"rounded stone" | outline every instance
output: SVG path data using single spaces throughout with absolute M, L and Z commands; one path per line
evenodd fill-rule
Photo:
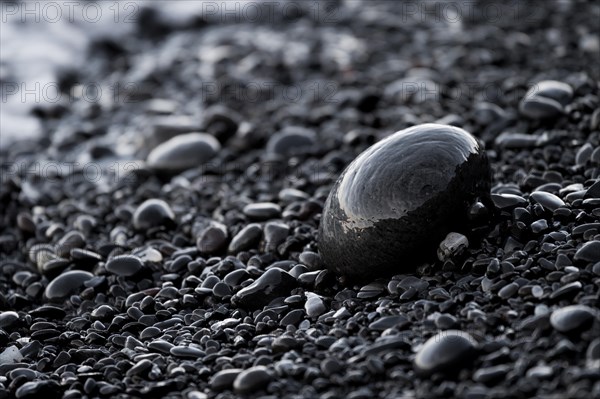
M 281 213 L 281 207 L 275 203 L 267 202 L 261 202 L 259 203 L 255 203 L 249 204 L 244 207 L 243 212 L 246 216 L 254 220 L 266 220 L 278 217 Z
M 0 312 L 0 328 L 4 329 L 11 328 L 19 320 L 19 316 L 17 312 L 11 311 L 3 311 L 5 312 Z
M 233 254 L 236 254 L 241 251 L 250 249 L 259 242 L 262 236 L 262 229 L 260 224 L 255 223 L 251 223 L 238 232 L 233 238 L 228 248 L 228 251 Z
M 578 249 L 574 256 L 574 260 L 577 261 L 584 262 L 595 263 L 600 261 L 600 242 L 596 241 L 588 241 Z
M 196 242 L 198 250 L 203 253 L 207 253 L 209 254 L 217 252 L 224 247 L 227 241 L 228 237 L 227 227 L 221 223 L 217 222 L 213 222 L 201 232 Z
M 524 115 L 532 119 L 548 119 L 556 117 L 564 113 L 563 108 L 559 102 L 551 98 L 540 96 L 533 96 L 533 97 L 524 99 L 519 106 L 519 111 Z
M 131 276 L 135 274 L 142 269 L 143 265 L 141 259 L 136 256 L 130 255 L 119 255 L 112 258 L 107 262 L 105 267 L 107 271 L 113 274 L 121 276 Z
M 439 333 L 429 339 L 421 348 L 417 354 L 414 363 L 416 370 L 423 374 L 429 374 L 439 372 L 450 372 L 453 370 L 457 371 L 471 361 L 477 352 L 474 338 L 466 332 L 459 330 L 447 330 Z
M 175 218 L 175 216 L 169 205 L 165 201 L 158 199 L 148 199 L 141 204 L 136 210 L 133 216 L 133 223 L 136 230 L 145 230 L 150 228 L 162 226 L 169 227 L 173 226 Z
M 94 274 L 84 271 L 78 270 L 74 270 L 63 273 L 50 282 L 46 288 L 45 294 L 48 299 L 58 299 L 66 297 L 77 292 L 83 285 L 87 281 L 93 278 Z
M 255 366 L 241 372 L 236 378 L 233 384 L 234 392 L 242 394 L 247 394 L 266 387 L 271 380 L 271 377 L 265 366 Z
M 539 82 L 530 88 L 522 100 L 519 105 L 519 110 L 521 114 L 532 119 L 548 119 L 557 117 L 564 113 L 564 106 L 570 102 L 573 96 L 573 90 L 570 85 L 558 81 L 549 80 Z
M 207 162 L 217 154 L 221 147 L 219 141 L 211 135 L 203 133 L 191 133 L 179 135 L 155 147 L 149 154 L 147 158 L 147 163 L 150 168 L 162 171 L 171 171 L 175 172 L 185 170 L 200 165 Z
M 595 310 L 590 307 L 583 305 L 571 305 L 555 310 L 550 317 L 550 323 L 558 332 L 566 333 L 583 329 L 591 325 L 596 314 Z
M 323 211 L 319 234 L 319 250 L 328 268 L 337 273 L 352 278 L 370 277 L 397 274 L 412 268 L 422 261 L 435 257 L 438 244 L 450 231 L 460 231 L 466 223 L 469 206 L 476 198 L 490 196 L 491 174 L 487 157 L 481 145 L 471 134 L 459 128 L 436 124 L 423 124 L 400 131 L 374 145 L 358 156 L 344 171 L 332 188 Z
M 285 156 L 297 154 L 307 151 L 316 144 L 316 136 L 314 132 L 308 129 L 300 127 L 289 126 L 274 134 L 269 140 L 266 147 L 267 153 Z
M 235 368 L 236 369 L 228 369 L 222 370 L 218 372 L 210 379 L 209 384 L 213 390 L 218 392 L 227 389 L 231 388 L 235 380 L 238 376 L 243 370 Z
M 535 203 L 539 203 L 545 209 L 552 212 L 565 205 L 564 201 L 557 196 L 551 193 L 540 191 L 535 192 L 531 193 L 530 197 Z
M 567 105 L 573 97 L 573 91 L 572 87 L 568 84 L 563 82 L 552 80 L 547 80 L 543 81 L 540 81 L 529 90 L 528 94 L 550 98 L 557 101 L 563 105 Z

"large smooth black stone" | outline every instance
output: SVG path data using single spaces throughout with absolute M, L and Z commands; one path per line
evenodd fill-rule
M 372 277 L 397 274 L 410 270 L 420 262 L 434 257 L 437 245 L 451 231 L 458 231 L 466 222 L 468 208 L 475 198 L 489 196 L 491 173 L 486 154 L 477 140 L 469 133 L 459 128 L 436 124 L 423 124 L 400 131 L 372 146 L 357 157 L 345 170 L 332 188 L 323 211 L 319 235 L 319 248 L 328 268 L 337 273 L 352 278 Z

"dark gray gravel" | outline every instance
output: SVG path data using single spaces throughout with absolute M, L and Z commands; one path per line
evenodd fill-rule
M 241 14 L 194 16 L 191 2 L 141 4 L 128 34 L 99 35 L 91 32 L 101 24 L 82 24 L 91 31 L 83 62 L 67 59 L 62 68 L 46 70 L 70 99 L 56 103 L 22 104 L 40 124 L 42 136 L 32 139 L 23 123 L 23 137 L 0 151 L 0 398 L 184 398 L 188 399 L 269 398 L 600 398 L 600 70 L 600 6 L 595 2 L 461 2 L 410 3 L 393 1 L 326 1 L 254 4 L 264 12 L 252 21 L 249 7 Z M 420 262 L 410 266 L 398 258 L 399 273 L 386 277 L 348 281 L 332 272 L 321 254 L 319 233 L 325 201 L 340 173 L 366 148 L 399 130 L 423 123 L 439 123 L 461 127 L 481 140 L 492 168 L 491 194 L 469 204 L 458 233 L 467 239 L 468 247 L 454 250 L 446 244 L 437 261 L 435 257 L 446 230 Z M 10 54 L 0 64 L 1 91 L 14 81 L 25 66 Z M 42 58 L 59 59 L 64 52 L 31 44 L 25 50 Z M 81 97 L 84 87 L 94 85 L 103 89 L 102 101 Z M 362 247 L 363 268 L 378 256 L 373 247 Z M 338 243 L 342 254 L 352 253 L 348 243 Z M 392 247 L 397 242 L 384 240 L 378 247 Z

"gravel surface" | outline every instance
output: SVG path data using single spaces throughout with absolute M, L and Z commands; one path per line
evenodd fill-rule
M 600 4 L 592 1 L 488 2 L 369 2 L 351 1 L 246 3 L 236 14 L 212 13 L 170 13 L 158 6 L 140 7 L 127 35 L 90 35 L 89 46 L 53 72 L 63 94 L 58 102 L 23 103 L 41 131 L 2 141 L 0 196 L 0 398 L 160 397 L 165 398 L 489 398 L 600 398 Z M 335 274 L 319 253 L 319 229 L 326 199 L 343 169 L 369 146 L 404 128 L 433 122 L 462 128 L 482 140 L 493 171 L 491 193 L 470 205 L 463 218 L 469 228 L 449 234 L 425 253 L 426 263 L 409 264 L 398 258 L 398 275 L 356 282 Z M 0 83 L 16 80 L 21 65 L 7 57 L 0 65 Z M 361 259 L 379 259 L 378 245 L 362 247 Z M 353 244 L 340 239 L 340 251 Z

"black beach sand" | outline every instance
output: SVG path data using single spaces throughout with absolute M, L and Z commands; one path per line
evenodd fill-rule
M 13 103 L 22 64 L 0 59 L 3 106 L 10 90 L 12 105 L 24 109 L 40 130 L 34 135 L 26 122 L 2 133 L 0 186 L 0 398 L 600 398 L 600 4 L 592 1 L 114 3 L 124 13 L 133 12 L 124 34 L 90 34 L 80 58 L 50 71 L 59 96 Z M 397 131 L 421 123 L 441 123 L 461 127 L 483 141 L 493 171 L 491 197 L 469 215 L 476 226 L 466 233 L 470 246 L 465 251 L 412 267 L 398 259 L 398 275 L 371 281 L 349 282 L 329 271 L 319 254 L 319 227 L 325 200 L 341 171 L 365 148 Z M 23 3 L 2 3 L 3 15 L 13 14 Z M 81 33 L 92 28 L 79 19 Z M 60 58 L 55 49 L 37 48 Z M 339 246 L 352 246 L 340 236 Z

